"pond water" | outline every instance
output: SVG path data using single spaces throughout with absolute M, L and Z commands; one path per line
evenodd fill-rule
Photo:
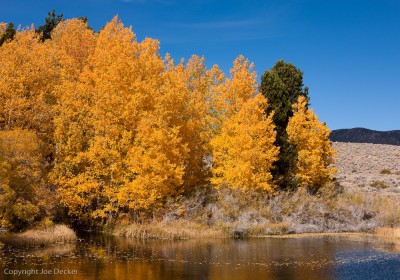
M 363 237 L 334 237 L 330 236 L 302 238 L 256 238 L 240 240 L 226 239 L 171 241 L 146 241 L 116 238 L 104 235 L 93 235 L 84 237 L 74 244 L 59 245 L 43 248 L 30 248 L 6 246 L 0 251 L 0 279 L 108 279 L 146 279 L 150 280 L 163 279 L 293 279 L 400 279 L 400 257 L 395 244 L 381 243 L 374 239 Z

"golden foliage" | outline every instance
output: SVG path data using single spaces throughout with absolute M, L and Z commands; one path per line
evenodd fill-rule
M 186 146 L 182 144 L 182 140 L 179 136 L 179 127 L 172 128 L 161 118 L 154 115 L 149 115 L 139 124 L 138 133 L 133 146 L 129 151 L 125 160 L 127 168 L 127 181 L 121 190 L 118 194 L 118 201 L 121 206 L 127 206 L 131 209 L 145 209 L 156 206 L 166 197 L 175 196 L 182 192 L 183 178 L 185 168 L 183 160 L 187 154 L 187 150 Z
M 241 55 L 236 58 L 230 71 L 231 79 L 225 78 L 224 82 L 219 84 L 216 90 L 218 92 L 215 96 L 215 111 L 223 111 L 222 118 L 228 118 L 233 114 L 239 111 L 245 102 L 257 94 L 257 82 L 256 84 L 257 75 L 254 69 L 254 65 L 251 63 Z M 216 80 L 220 80 L 224 79 L 221 72 L 219 74 L 217 69 L 215 69 Z
M 207 182 L 209 175 L 209 170 L 205 158 L 210 156 L 211 152 L 209 144 L 211 136 L 211 126 L 212 120 L 210 115 L 212 92 L 212 73 L 205 68 L 204 59 L 197 56 L 192 56 L 185 66 L 183 59 L 180 64 L 175 66 L 173 61 L 167 55 L 166 62 L 166 69 L 163 76 L 164 80 L 162 90 L 163 94 L 159 103 L 166 118 L 170 119 L 173 124 L 179 128 L 179 134 L 188 150 L 184 163 L 185 167 L 184 182 L 186 189 L 190 189 L 195 186 L 203 185 Z
M 18 129 L 8 131 L 0 131 L 0 227 L 11 228 L 21 226 L 26 223 L 31 224 L 39 213 L 40 200 L 45 203 L 46 198 L 40 196 L 44 193 L 39 190 L 40 186 L 43 166 L 40 161 L 42 157 L 41 153 L 41 149 L 43 145 L 36 135 L 30 131 Z
M 61 21 L 52 32 L 52 38 L 49 44 L 51 44 L 51 48 L 57 52 L 57 56 L 63 83 L 72 82 L 78 79 L 81 72 L 86 65 L 89 55 L 93 53 L 94 47 L 96 43 L 96 38 L 92 30 L 88 29 L 88 24 L 78 19 L 71 19 L 69 20 Z
M 158 53 L 159 46 L 157 40 L 147 39 L 139 43 L 130 29 L 125 28 L 116 16 L 99 34 L 94 51 L 88 58 L 88 67 L 85 67 L 77 82 L 72 86 L 74 95 L 65 94 L 67 104 L 75 103 L 75 106 L 60 106 L 62 119 L 57 119 L 57 124 L 62 124 L 56 135 L 63 147 L 58 147 L 58 155 L 61 161 L 55 168 L 54 175 L 60 185 L 61 202 L 68 207 L 71 214 L 88 218 L 110 218 L 120 208 L 139 209 L 146 209 L 166 197 L 180 192 L 179 188 L 182 184 L 182 179 L 187 149 L 181 142 L 179 126 L 173 123 L 173 116 L 176 110 L 167 106 L 174 105 L 174 96 L 167 91 L 163 92 L 163 79 L 164 63 Z M 71 91 L 71 87 L 66 87 L 66 91 Z
M 334 161 L 336 151 L 332 149 L 329 137 L 330 131 L 324 123 L 319 122 L 318 118 L 311 109 L 307 109 L 307 102 L 304 96 L 300 96 L 297 103 L 293 105 L 294 115 L 289 121 L 287 128 L 289 142 L 296 146 L 298 157 L 296 167 L 297 171 L 296 176 L 300 181 L 300 187 L 308 187 L 312 189 L 317 189 L 332 181 L 333 177 L 337 169 L 331 166 Z
M 234 65 L 231 71 L 231 79 L 226 79 L 225 83 L 219 86 L 221 93 L 218 102 L 222 111 L 221 126 L 220 132 L 211 140 L 211 144 L 213 151 L 213 176 L 211 182 L 218 187 L 225 185 L 235 189 L 249 190 L 260 189 L 264 190 L 268 192 L 273 192 L 275 186 L 273 185 L 272 180 L 271 170 L 275 161 L 276 161 L 279 150 L 274 144 L 276 135 L 271 117 L 265 115 L 265 109 L 267 105 L 267 100 L 259 93 L 257 93 L 256 82 L 256 73 L 252 72 L 253 66 L 248 63 L 241 55 L 234 61 Z
M 108 221 L 120 213 L 150 211 L 163 204 L 167 198 L 175 198 L 200 186 L 207 186 L 211 182 L 216 188 L 224 185 L 241 190 L 262 190 L 272 194 L 275 188 L 271 174 L 280 148 L 274 146 L 276 134 L 271 115 L 266 116 L 267 100 L 258 92 L 256 73 L 252 64 L 241 55 L 235 60 L 228 79 L 216 65 L 207 70 L 204 58 L 193 55 L 188 61 L 175 64 L 168 54 L 163 60 L 159 53 L 159 41 L 147 38 L 139 42 L 134 33 L 115 17 L 96 35 L 83 20 L 75 19 L 60 22 L 52 33 L 52 39 L 41 42 L 33 28 L 18 31 L 14 39 L 0 46 L 0 226 L 23 226 L 43 218 L 43 212 L 49 212 L 49 206 L 59 203 L 68 210 L 70 215 L 82 222 Z M 328 133 L 312 113 L 304 111 L 300 104 L 292 121 L 292 139 L 299 151 L 299 176 L 304 184 L 322 184 L 333 174 L 327 165 L 333 155 L 326 141 Z M 50 190 L 50 185 L 57 190 L 58 198 Z M 300 128 L 308 124 L 310 128 L 305 132 Z M 0 23 L 0 35 L 5 26 Z
M 43 44 L 39 42 L 39 38 L 33 29 L 27 29 L 17 33 L 12 41 L 6 43 L 1 46 L 0 51 L 0 129 L 11 129 L 16 128 L 31 129 L 35 130 L 38 136 L 46 143 L 51 142 L 52 130 L 53 132 L 52 120 L 54 112 L 52 106 L 55 102 L 53 90 L 58 81 L 58 73 L 55 58 L 52 54 L 52 50 L 48 44 Z
M 239 112 L 225 121 L 222 126 L 221 134 L 214 138 L 211 142 L 214 151 L 213 158 L 213 174 L 212 183 L 218 186 L 226 185 L 234 189 L 249 190 L 262 190 L 272 193 L 275 187 L 272 181 L 271 171 L 279 153 L 279 149 L 274 145 L 276 134 L 271 116 L 266 117 L 264 111 L 266 104 L 265 98 L 259 94 L 245 102 Z

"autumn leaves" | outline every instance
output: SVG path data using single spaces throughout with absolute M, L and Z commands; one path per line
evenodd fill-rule
M 91 31 L 83 21 L 76 19 L 61 22 L 53 31 L 51 40 L 41 42 L 32 30 L 20 31 L 14 40 L 0 47 L 0 96 L 2 105 L 0 109 L 1 137 L 12 131 L 24 139 L 34 139 L 43 146 L 44 155 L 37 154 L 32 142 L 22 142 L 20 149 L 30 155 L 32 163 L 18 163 L 33 169 L 39 163 L 40 179 L 23 188 L 55 187 L 57 191 L 48 191 L 47 196 L 59 199 L 60 204 L 68 209 L 69 215 L 83 221 L 111 219 L 121 212 L 151 209 L 160 205 L 169 197 L 175 197 L 199 186 L 227 187 L 242 190 L 259 190 L 271 194 L 278 188 L 271 173 L 279 154 L 279 147 L 275 146 L 276 134 L 272 116 L 265 113 L 269 101 L 259 92 L 253 66 L 241 55 L 235 61 L 228 79 L 217 66 L 207 69 L 202 58 L 194 56 L 186 62 L 176 63 L 167 55 L 164 59 L 159 55 L 159 42 L 150 38 L 138 43 L 131 29 L 125 27 L 116 17 L 97 34 Z M 304 98 L 300 97 L 287 130 L 290 142 L 298 148 L 296 175 L 302 187 L 322 186 L 332 179 L 334 170 L 328 166 L 332 161 L 333 155 L 328 137 L 329 131 L 304 104 Z M 4 174 L 11 171 L 8 167 L 2 173 L 2 188 L 10 195 L 18 183 L 10 185 Z M 10 165 L 4 151 L 0 151 L 1 166 Z M 33 196 L 23 199 L 33 205 L 42 198 Z
M 320 122 L 312 110 L 307 109 L 307 101 L 303 96 L 299 96 L 297 104 L 293 104 L 294 115 L 289 121 L 287 128 L 289 142 L 295 146 L 298 154 L 296 164 L 296 177 L 299 181 L 299 186 L 303 187 L 307 187 L 313 190 L 317 190 L 333 180 L 333 177 L 337 169 L 330 165 L 334 162 L 335 152 L 331 147 L 329 139 L 330 131 L 325 124 Z
M 256 76 L 252 66 L 240 55 L 234 62 L 234 66 L 231 71 L 231 79 L 226 79 L 220 86 L 221 95 L 216 97 L 220 100 L 220 112 L 219 123 L 211 141 L 213 167 L 211 181 L 215 187 L 227 186 L 235 189 L 250 190 L 263 190 L 272 193 L 275 187 L 272 181 L 271 171 L 280 149 L 274 145 L 276 134 L 271 116 L 266 116 L 265 111 L 268 101 L 257 91 Z

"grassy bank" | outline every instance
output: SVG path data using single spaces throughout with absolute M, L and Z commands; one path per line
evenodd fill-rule
M 386 227 L 382 228 L 378 228 L 375 230 L 375 234 L 380 238 L 390 240 L 395 240 L 400 241 L 400 228 L 391 228 Z
M 352 190 L 353 191 L 344 191 L 339 185 L 333 185 L 313 194 L 301 190 L 294 192 L 282 192 L 274 196 L 266 196 L 255 193 L 243 193 L 226 189 L 215 190 L 201 189 L 187 197 L 183 197 L 178 201 L 171 201 L 163 208 L 151 214 L 151 218 L 143 219 L 139 221 L 124 217 L 114 231 L 115 235 L 137 238 L 177 239 L 196 238 L 221 237 L 237 237 L 313 233 L 372 232 L 378 228 L 400 226 L 400 200 L 398 196 Z
M 122 226 L 118 226 L 114 231 L 114 235 L 133 238 L 148 239 L 178 239 L 203 238 L 207 238 L 228 237 L 223 230 L 216 228 L 209 227 L 201 224 L 183 220 L 178 220 L 171 222 L 150 223 L 140 224 L 135 223 L 128 225 Z
M 11 243 L 15 244 L 33 246 L 40 245 L 40 246 L 57 243 L 63 243 L 72 242 L 76 240 L 76 235 L 74 231 L 70 228 L 65 225 L 55 225 L 50 227 L 41 229 L 31 229 L 21 233 L 13 233 L 3 237 L 3 243 Z

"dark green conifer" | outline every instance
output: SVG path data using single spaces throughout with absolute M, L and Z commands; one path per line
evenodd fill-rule
M 0 47 L 4 42 L 13 40 L 14 37 L 16 33 L 16 31 L 12 22 L 10 22 L 7 26 L 6 30 L 2 37 L 0 39 Z
M 292 104 L 296 102 L 299 96 L 304 95 L 308 100 L 308 88 L 303 86 L 303 72 L 291 63 L 287 63 L 280 59 L 270 70 L 265 71 L 261 79 L 261 92 L 268 100 L 269 105 L 266 111 L 266 115 L 274 112 L 273 120 L 276 127 L 277 134 L 276 141 L 276 145 L 280 147 L 279 159 L 276 164 L 276 167 L 273 173 L 274 178 L 281 188 L 291 188 L 295 186 L 293 171 L 294 165 L 297 155 L 295 148 L 288 143 L 288 136 L 286 130 L 289 118 L 293 116 Z

